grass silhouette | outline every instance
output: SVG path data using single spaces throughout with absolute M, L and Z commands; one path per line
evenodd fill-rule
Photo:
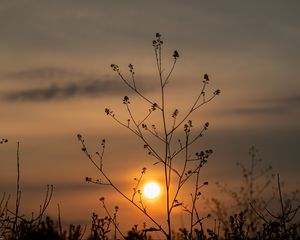
M 117 227 L 116 229 L 118 207 L 111 216 L 106 206 L 103 197 L 101 200 L 104 209 L 106 209 L 106 216 L 101 217 L 95 213 L 92 214 L 88 232 L 86 226 L 70 224 L 67 228 L 62 226 L 60 214 L 60 210 L 58 207 L 58 218 L 54 220 L 45 215 L 47 207 L 49 206 L 53 190 L 51 186 L 48 186 L 45 199 L 40 212 L 35 216 L 26 217 L 20 213 L 21 198 L 20 175 L 19 163 L 20 159 L 19 154 L 17 154 L 17 176 L 16 192 L 20 195 L 16 200 L 16 204 L 15 209 L 9 209 L 8 204 L 10 197 L 3 193 L 0 202 L 0 239 L 11 240 L 23 239 L 34 240 L 44 239 L 47 240 L 75 240 L 84 239 L 88 240 L 113 239 L 124 239 L 137 240 L 152 239 L 151 232 L 156 229 L 147 228 L 145 224 L 141 229 L 136 224 L 128 232 L 117 237 Z M 217 240 L 221 239 L 228 240 L 239 240 L 243 239 L 256 240 L 262 240 L 266 239 L 273 240 L 295 240 L 300 239 L 299 228 L 299 224 L 295 217 L 300 207 L 299 203 L 295 208 L 292 204 L 292 199 L 285 199 L 281 186 L 279 175 L 277 175 L 277 189 L 278 201 L 276 209 L 281 209 L 277 214 L 265 207 L 264 212 L 258 209 L 253 203 L 247 202 L 242 206 L 251 208 L 261 221 L 255 222 L 256 226 L 256 232 L 249 233 L 253 226 L 253 218 L 249 218 L 250 215 L 245 210 L 238 213 L 232 213 L 228 215 L 226 226 L 222 232 L 215 228 L 211 230 L 206 228 L 204 223 L 200 222 L 198 227 L 193 230 L 193 234 L 187 229 L 172 230 L 174 239 L 194 240 L 202 240 L 206 239 Z M 19 143 L 17 146 L 17 153 L 19 152 Z M 217 219 L 221 223 L 222 219 Z

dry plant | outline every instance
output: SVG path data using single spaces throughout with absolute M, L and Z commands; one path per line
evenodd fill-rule
M 297 202 L 297 194 L 300 192 L 297 190 L 290 195 L 283 197 L 281 187 L 281 183 L 277 174 L 277 189 L 272 183 L 275 179 L 275 175 L 272 171 L 272 166 L 261 167 L 263 160 L 259 157 L 258 150 L 253 146 L 249 149 L 250 163 L 248 166 L 238 161 L 237 166 L 242 170 L 242 183 L 238 191 L 216 182 L 221 191 L 230 197 L 233 201 L 231 207 L 227 206 L 220 200 L 213 198 L 212 201 L 214 204 L 212 210 L 223 227 L 225 239 L 297 239 L 298 235 L 299 224 L 295 224 L 295 218 L 300 206 L 299 204 L 293 208 L 293 202 Z M 275 214 L 270 211 L 271 205 L 280 209 L 280 213 Z M 278 194 L 278 201 L 279 205 L 273 202 Z M 268 193 L 265 191 L 269 189 L 272 190 Z
M 224 230 L 230 227 L 230 215 L 243 212 L 243 218 L 247 219 L 251 227 L 250 227 L 249 231 L 255 233 L 258 229 L 261 223 L 260 218 L 255 213 L 249 204 L 255 204 L 256 208 L 260 211 L 267 207 L 275 195 L 274 188 L 269 197 L 266 193 L 266 190 L 272 188 L 271 183 L 275 176 L 272 172 L 272 166 L 270 165 L 265 167 L 262 165 L 263 161 L 259 156 L 258 150 L 254 146 L 250 147 L 248 154 L 250 157 L 250 164 L 245 164 L 241 162 L 237 162 L 236 165 L 240 168 L 242 175 L 241 184 L 238 191 L 233 188 L 219 182 L 216 183 L 221 191 L 232 199 L 231 207 L 224 204 L 220 199 L 212 198 L 213 205 L 212 210 L 222 224 Z
M 21 197 L 22 193 L 21 188 L 20 156 L 20 145 L 18 141 L 16 152 L 16 164 L 17 168 L 16 183 L 16 197 L 14 207 L 11 209 L 9 202 L 11 200 L 11 196 L 3 192 L 0 201 L 0 240 L 13 240 L 42 239 L 65 240 L 67 239 L 72 240 L 79 240 L 83 238 L 85 232 L 85 228 L 83 228 L 79 225 L 76 226 L 72 224 L 69 225 L 68 230 L 63 230 L 62 228 L 59 204 L 58 207 L 58 221 L 54 222 L 51 218 L 45 215 L 47 209 L 51 201 L 53 193 L 53 185 L 47 185 L 44 200 L 39 207 L 39 212 L 36 214 L 32 212 L 31 216 L 29 217 L 21 213 Z M 8 143 L 7 139 L 0 140 L 0 144 Z
M 0 201 L 0 238 L 7 239 L 22 239 L 31 232 L 36 231 L 42 224 L 44 215 L 47 208 L 51 200 L 53 191 L 53 186 L 48 184 L 46 191 L 44 202 L 40 205 L 40 209 L 37 215 L 32 214 L 31 218 L 28 218 L 20 213 L 21 203 L 21 192 L 22 194 L 20 183 L 20 145 L 18 141 L 16 152 L 17 177 L 16 182 L 16 196 L 15 205 L 14 209 L 10 209 L 9 206 L 10 195 L 6 196 L 4 192 Z M 1 139 L 0 144 L 6 143 L 9 141 L 6 139 Z
M 296 216 L 296 215 L 300 208 L 299 202 L 296 207 L 293 207 L 291 198 L 284 199 L 281 187 L 280 178 L 279 174 L 277 174 L 277 187 L 278 197 L 280 208 L 279 212 L 277 213 L 272 212 L 267 206 L 262 210 L 258 210 L 254 202 L 249 204 L 257 216 L 264 222 L 263 229 L 259 234 L 263 239 L 267 237 L 273 237 L 277 239 L 299 239 L 298 231 L 299 227 L 299 222 L 298 224 L 293 222 Z
M 158 32 L 155 39 L 152 43 L 154 51 L 160 92 L 160 99 L 153 99 L 146 96 L 138 86 L 135 76 L 135 70 L 132 64 L 128 65 L 130 78 L 128 78 L 121 72 L 120 67 L 116 64 L 111 64 L 112 69 L 123 83 L 145 102 L 144 116 L 140 118 L 135 117 L 137 114 L 131 106 L 131 101 L 128 96 L 124 96 L 123 101 L 124 106 L 128 114 L 127 120 L 123 121 L 121 117 L 111 109 L 105 108 L 106 115 L 119 125 L 125 128 L 139 139 L 140 139 L 146 151 L 154 160 L 154 165 L 161 165 L 161 171 L 164 177 L 164 190 L 167 196 L 164 200 L 165 210 L 165 219 L 162 220 L 154 218 L 145 206 L 143 200 L 143 194 L 140 188 L 141 179 L 145 173 L 146 167 L 142 170 L 140 178 L 135 178 L 136 185 L 131 196 L 128 195 L 114 183 L 105 169 L 103 163 L 103 159 L 105 147 L 105 140 L 102 141 L 102 150 L 94 155 L 89 152 L 84 139 L 81 134 L 76 135 L 82 146 L 82 150 L 91 162 L 98 170 L 101 176 L 100 178 L 95 180 L 89 177 L 86 178 L 87 181 L 102 185 L 108 185 L 114 189 L 133 206 L 141 212 L 151 221 L 155 226 L 144 230 L 147 231 L 161 231 L 168 240 L 172 239 L 172 213 L 176 207 L 182 207 L 190 216 L 190 239 L 197 224 L 200 224 L 203 218 L 197 210 L 197 201 L 200 197 L 202 187 L 208 184 L 206 181 L 201 181 L 200 174 L 203 167 L 212 153 L 212 150 L 201 150 L 194 154 L 190 154 L 191 146 L 195 144 L 201 138 L 207 130 L 209 126 L 208 122 L 204 123 L 202 127 L 196 128 L 191 118 L 193 113 L 197 112 L 206 104 L 213 100 L 216 96 L 220 94 L 220 90 L 208 91 L 208 85 L 210 81 L 208 74 L 203 74 L 203 80 L 199 82 L 199 91 L 194 100 L 192 100 L 191 105 L 181 113 L 172 104 L 172 114 L 169 114 L 166 92 L 166 88 L 171 82 L 171 78 L 176 64 L 179 58 L 179 54 L 176 49 L 173 53 L 173 61 L 169 70 L 165 69 L 162 59 L 162 50 L 163 42 L 160 34 Z M 193 188 L 190 204 L 185 204 L 179 200 L 179 195 L 185 187 L 188 189 Z M 159 118 L 159 122 L 154 124 L 154 117 Z M 164 228 L 165 222 L 167 222 L 167 226 Z

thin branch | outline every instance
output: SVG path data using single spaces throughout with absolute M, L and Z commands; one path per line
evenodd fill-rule
M 175 57 L 171 68 L 169 73 L 165 79 L 165 80 L 162 86 L 165 87 L 166 83 L 167 84 L 170 77 L 173 71 L 177 61 L 177 57 L 176 59 Z
M 14 234 L 18 235 L 17 231 L 17 227 L 19 214 L 20 202 L 21 198 L 20 181 L 20 155 L 19 157 L 20 145 L 18 141 L 17 144 L 17 180 L 16 193 L 15 210 L 15 219 L 13 223 L 13 228 Z
M 135 92 L 143 99 L 152 105 L 156 103 L 152 101 L 146 97 L 138 90 L 133 86 L 130 84 L 128 82 L 123 76 L 119 70 L 117 70 L 117 73 L 119 76 L 127 86 Z M 161 109 L 157 104 L 157 108 L 161 110 Z
M 137 181 L 137 182 L 136 186 L 133 188 L 134 192 L 132 196 L 132 201 L 134 201 L 134 198 L 139 189 L 138 188 L 141 182 L 143 176 L 144 176 L 146 169 L 147 168 L 143 168 L 140 176 L 137 180 L 137 178 L 133 179 Z
M 125 236 L 121 231 L 118 226 L 118 223 L 116 221 L 116 214 L 113 219 L 113 217 L 112 217 L 104 202 L 104 200 L 100 199 L 101 203 L 102 201 L 102 206 L 105 210 L 109 218 L 112 219 L 113 225 L 114 223 L 115 228 L 120 234 L 123 238 L 124 240 L 125 238 Z M 117 208 L 116 206 L 115 210 Z
M 140 211 L 144 213 L 158 228 L 167 236 L 167 234 L 165 231 L 157 221 L 146 212 L 144 212 L 144 209 L 139 206 L 122 192 L 109 178 L 102 169 L 99 168 L 99 167 L 93 159 L 92 157 L 87 150 L 86 146 L 83 140 L 84 139 L 79 139 L 82 145 L 82 149 L 83 151 L 91 162 L 99 171 L 110 185 L 110 186 L 124 198 L 128 201 Z

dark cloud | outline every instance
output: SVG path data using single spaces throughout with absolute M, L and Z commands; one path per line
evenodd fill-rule
M 4 78 L 8 79 L 17 80 L 40 80 L 38 81 L 45 80 L 52 80 L 73 79 L 77 79 L 87 77 L 91 77 L 90 75 L 82 72 L 64 68 L 48 67 L 41 67 L 39 68 L 25 69 L 7 73 L 8 74 L 4 74 Z
M 285 103 L 289 104 L 298 105 L 300 106 L 300 95 L 295 95 L 293 96 L 288 97 L 284 99 L 283 99 Z
M 43 88 L 35 88 L 26 90 L 22 90 L 10 93 L 4 94 L 4 100 L 11 101 L 39 101 L 56 100 L 60 100 L 83 96 L 96 97 L 101 97 L 105 95 L 112 94 L 117 94 L 126 93 L 126 89 L 124 85 L 118 81 L 108 80 L 90 80 L 86 81 L 67 83 L 60 86 L 57 84 L 53 84 L 47 87 Z
M 238 107 L 229 109 L 227 112 L 232 114 L 247 115 L 270 115 L 285 114 L 289 112 L 296 107 L 298 109 L 300 106 L 300 95 L 292 95 L 292 96 L 273 99 L 260 99 L 253 102 L 255 103 L 250 104 L 246 104 L 243 106 Z
M 255 100 L 254 103 L 257 104 L 266 104 L 287 105 L 296 104 L 300 104 L 300 96 L 299 94 L 295 94 L 291 93 L 288 96 L 286 93 L 286 95 L 279 98 L 280 97 L 272 98 L 260 98 Z
M 278 108 L 283 108 L 287 110 L 299 110 L 300 108 L 300 95 L 298 94 L 291 94 L 288 96 L 284 96 L 280 98 L 270 99 L 262 101 L 261 100 L 262 104 L 264 101 L 265 103 L 266 104 L 274 106 L 278 106 Z
M 284 107 L 280 106 L 272 106 L 256 107 L 250 106 L 252 107 L 245 106 L 247 107 L 243 107 L 235 108 L 228 111 L 231 113 L 243 115 L 254 115 L 252 114 L 258 115 L 256 114 L 263 115 L 261 114 L 268 115 L 274 115 L 286 112 L 286 110 Z
M 39 68 L 25 69 L 4 74 L 2 78 L 21 86 L 25 83 L 28 85 L 33 84 L 36 86 L 34 87 L 8 92 L 2 91 L 0 96 L 3 100 L 10 101 L 36 101 L 59 100 L 67 99 L 75 97 L 99 97 L 106 96 L 109 94 L 113 95 L 128 94 L 128 89 L 122 81 L 115 76 L 111 77 L 100 76 L 97 74 L 87 73 L 83 71 L 65 68 L 47 67 L 43 67 Z M 140 79 L 139 86 L 144 92 L 151 90 L 151 86 L 142 79 Z M 42 84 L 42 86 L 38 86 L 38 84 Z M 46 87 L 45 84 L 49 83 Z

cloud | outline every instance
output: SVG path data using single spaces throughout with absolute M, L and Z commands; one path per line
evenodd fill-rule
M 231 113 L 245 115 L 263 114 L 266 115 L 274 115 L 282 113 L 283 113 L 287 110 L 284 107 L 280 106 L 266 106 L 262 107 L 258 106 L 259 107 L 249 106 L 244 106 L 246 107 L 242 107 L 231 109 L 229 112 Z
M 289 104 L 298 105 L 300 106 L 300 95 L 295 95 L 293 96 L 288 97 L 284 99 L 283 99 L 285 103 Z
M 0 98 L 6 101 L 37 101 L 62 100 L 77 97 L 99 97 L 111 95 L 115 95 L 128 94 L 129 89 L 125 85 L 117 76 L 109 77 L 102 76 L 98 74 L 77 70 L 65 68 L 47 67 L 39 67 L 41 68 L 24 69 L 2 74 L 2 81 L 11 83 L 13 81 L 16 90 L 8 90 L 3 89 L 0 93 Z M 151 91 L 152 89 L 151 85 L 146 83 L 142 76 L 138 84 L 139 89 L 145 92 Z M 28 87 L 24 88 L 24 86 L 35 86 L 33 87 Z
M 298 94 L 290 94 L 287 96 L 283 96 L 279 98 L 275 98 L 265 99 L 259 100 L 259 104 L 264 104 L 270 106 L 275 106 L 283 108 L 287 110 L 295 109 L 299 109 L 300 107 L 300 95 Z
M 273 99 L 259 99 L 254 102 L 251 103 L 253 104 L 246 104 L 243 106 L 232 108 L 227 111 L 228 113 L 242 115 L 272 115 L 285 114 L 289 112 L 299 108 L 300 106 L 300 95 L 295 94 L 297 95 L 291 95 L 291 96 Z
M 92 73 L 84 69 L 78 69 L 70 68 L 62 66 L 60 67 L 46 66 L 41 67 L 25 68 L 12 71 L 5 72 L 0 75 L 0 81 L 5 82 L 11 83 L 18 88 L 18 85 L 21 86 L 25 84 L 29 86 L 35 85 L 35 88 L 39 90 L 37 84 L 43 84 L 43 88 L 48 82 L 48 88 L 52 87 L 56 84 L 56 87 L 61 86 L 63 89 L 63 84 L 68 85 L 74 83 L 78 85 L 84 85 L 85 82 L 90 83 L 93 81 L 103 81 L 101 82 L 112 80 L 112 77 L 106 77 L 102 75 L 96 73 Z
M 89 80 L 87 81 L 73 82 L 64 84 L 60 86 L 58 84 L 54 83 L 47 87 L 43 88 L 34 88 L 26 90 L 22 90 L 14 92 L 4 94 L 3 99 L 7 101 L 37 101 L 60 100 L 67 99 L 77 97 L 99 97 L 110 94 L 118 94 L 125 93 L 126 89 L 124 85 L 118 81 L 102 80 Z
M 23 80 L 29 81 L 27 80 L 34 81 L 52 80 L 71 79 L 78 79 L 86 77 L 91 77 L 91 76 L 85 73 L 71 69 L 64 68 L 50 67 L 40 67 L 36 68 L 33 68 L 20 70 L 12 72 L 10 72 L 4 75 L 5 78 L 11 80 L 20 80 L 25 81 Z

